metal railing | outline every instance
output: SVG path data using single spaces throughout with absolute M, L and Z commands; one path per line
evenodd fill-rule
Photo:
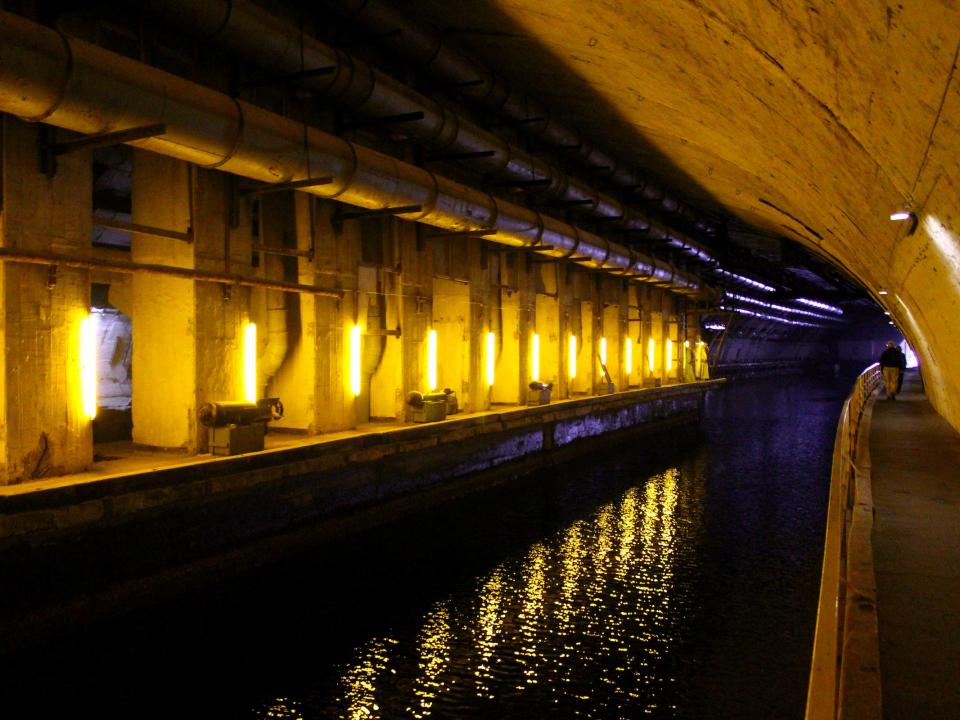
M 869 421 L 865 432 L 861 432 L 867 400 L 882 380 L 878 364 L 872 364 L 861 373 L 843 407 L 835 438 L 819 604 L 806 708 L 806 720 L 833 720 L 837 718 L 880 718 L 879 654 L 876 627 L 876 592 L 871 541 L 873 510 L 869 472 Z

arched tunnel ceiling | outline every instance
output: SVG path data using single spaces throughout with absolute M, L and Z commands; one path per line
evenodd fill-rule
M 446 32 L 449 43 L 469 47 L 494 69 L 532 92 L 599 143 L 651 170 L 676 192 L 696 206 L 801 243 L 848 270 L 886 306 L 924 361 L 932 401 L 955 426 L 960 428 L 960 344 L 955 340 L 960 312 L 960 243 L 958 239 L 958 194 L 960 179 L 960 81 L 956 69 L 960 38 L 960 2 L 953 0 L 811 2 L 804 0 L 678 0 L 671 2 L 477 0 L 464 4 L 433 0 L 412 0 L 401 7 Z M 908 236 L 908 223 L 891 223 L 889 214 L 906 205 L 919 215 L 919 229 Z

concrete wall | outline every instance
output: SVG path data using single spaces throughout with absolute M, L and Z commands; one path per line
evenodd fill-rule
M 4 348 L 2 416 L 0 423 L 6 461 L 0 469 L 0 483 L 14 483 L 79 470 L 92 460 L 92 426 L 81 409 L 79 373 L 79 331 L 81 319 L 90 313 L 89 274 L 85 270 L 58 268 L 53 274 L 46 266 L 7 262 L 2 270 L 2 328 Z M 61 156 L 57 175 L 51 179 L 38 171 L 38 137 L 41 127 L 3 117 L 3 219 L 0 243 L 3 248 L 80 254 L 89 246 L 91 234 L 91 191 L 89 155 Z
M 52 179 L 38 172 L 37 127 L 6 117 L 4 121 L 2 247 L 61 253 L 83 260 L 137 263 L 302 285 L 342 293 L 340 299 L 139 271 L 58 268 L 54 277 L 46 264 L 0 263 L 0 333 L 6 349 L 0 367 L 0 453 L 3 484 L 76 471 L 89 465 L 93 455 L 91 424 L 80 410 L 78 323 L 90 310 L 90 282 L 109 284 L 109 301 L 130 318 L 132 442 L 192 454 L 207 451 L 207 432 L 197 419 L 197 409 L 206 402 L 243 399 L 243 331 L 249 321 L 258 324 L 258 395 L 281 397 L 287 414 L 271 427 L 310 434 L 344 430 L 375 419 L 404 419 L 406 392 L 427 389 L 427 333 L 438 332 L 438 386 L 454 388 L 465 411 L 526 402 L 534 331 L 540 334 L 540 379 L 555 383 L 554 398 L 595 394 L 602 378 L 598 356 L 600 339 L 607 338 L 607 367 L 618 390 L 628 385 L 623 366 L 628 304 L 674 308 L 685 302 L 658 288 L 632 289 L 620 279 L 600 277 L 559 262 L 533 262 L 527 254 L 471 237 L 431 237 L 423 228 L 392 218 L 343 220 L 337 205 L 290 191 L 255 198 L 239 193 L 235 178 L 141 150 L 133 152 L 132 222 L 190 236 L 183 240 L 142 232 L 132 233 L 131 249 L 92 247 L 91 152 L 82 151 L 63 156 Z M 356 323 L 362 327 L 362 386 L 358 397 L 350 391 L 349 331 Z M 578 339 L 577 379 L 568 381 L 568 337 Z M 487 333 L 495 335 L 493 387 L 487 381 Z M 263 252 L 257 245 L 283 249 L 287 255 Z

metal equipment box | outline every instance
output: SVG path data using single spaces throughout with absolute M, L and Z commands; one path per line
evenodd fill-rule
M 421 407 L 407 406 L 407 420 L 414 422 L 431 422 L 444 420 L 446 417 L 448 402 L 445 398 L 441 400 L 424 400 Z
M 550 403 L 551 397 L 551 388 L 545 388 L 541 389 L 527 389 L 527 405 L 530 406 L 545 405 Z
M 230 425 L 208 428 L 209 445 L 211 454 L 216 455 L 234 455 L 263 450 L 266 424 L 262 422 L 257 422 L 246 425 Z

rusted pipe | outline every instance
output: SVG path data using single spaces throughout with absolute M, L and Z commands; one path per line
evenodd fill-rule
M 716 234 L 715 225 L 672 196 L 645 174 L 624 164 L 615 154 L 593 144 L 580 131 L 565 123 L 534 98 L 510 86 L 507 81 L 480 62 L 445 44 L 441 35 L 411 19 L 383 0 L 327 0 L 326 4 L 341 16 L 361 25 L 368 34 L 379 38 L 378 42 L 396 54 L 421 67 L 445 85 L 458 91 L 461 96 L 486 110 L 498 113 L 522 132 L 533 136 L 548 146 L 571 148 L 571 156 L 576 158 L 585 166 L 620 187 L 630 188 L 648 202 L 655 203 L 664 211 L 682 218 L 707 234 Z
M 265 182 L 287 182 L 320 175 L 331 177 L 331 183 L 303 188 L 312 194 L 369 209 L 420 207 L 396 216 L 454 232 L 489 230 L 487 239 L 514 247 L 525 247 L 556 258 L 569 258 L 590 269 L 618 270 L 632 275 L 649 264 L 661 267 L 670 274 L 670 288 L 677 293 L 696 294 L 700 288 L 699 280 L 663 263 L 562 222 L 382 154 L 238 100 L 9 13 L 0 13 L 0 111 L 82 133 L 97 134 L 164 122 L 167 134 L 129 142 L 134 146 L 210 168 Z
M 0 261 L 51 266 L 60 266 L 72 268 L 128 274 L 140 273 L 161 275 L 191 280 L 262 288 L 279 291 L 309 294 L 317 296 L 338 299 L 342 299 L 342 292 L 322 289 L 310 285 L 286 282 L 280 282 L 225 273 L 213 273 L 173 266 L 122 261 L 98 258 L 88 259 L 57 253 L 24 250 L 8 247 L 0 247 Z
M 327 45 L 297 27 L 246 0 L 147 0 L 135 4 L 182 31 L 200 36 L 282 78 L 299 72 L 325 69 L 325 73 L 300 79 L 297 85 L 333 101 L 364 117 L 399 117 L 420 113 L 421 117 L 393 124 L 391 128 L 434 148 L 441 156 L 475 155 L 468 160 L 470 169 L 497 181 L 545 182 L 539 193 L 565 204 L 577 204 L 581 212 L 611 222 L 611 226 L 647 233 L 650 238 L 669 242 L 670 246 L 706 264 L 714 262 L 709 251 L 683 233 L 660 224 L 636 208 L 632 208 L 469 121 L 359 59 Z M 667 197 L 664 202 L 673 203 L 671 212 L 676 212 L 676 203 Z M 628 178 L 623 184 L 636 184 L 636 178 Z M 489 156 L 475 156 L 488 151 Z

